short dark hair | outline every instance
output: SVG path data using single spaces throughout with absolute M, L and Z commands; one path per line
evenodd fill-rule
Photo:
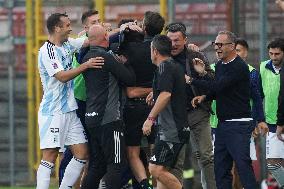
M 96 10 L 90 10 L 85 12 L 82 14 L 81 21 L 83 25 L 85 23 L 87 18 L 91 16 L 99 14 L 98 13 L 98 11 Z
M 55 26 L 59 26 L 60 27 L 62 26 L 62 22 L 60 18 L 63 17 L 67 17 L 69 16 L 65 13 L 53 13 L 55 14 L 51 14 L 48 18 L 46 23 L 48 32 L 49 34 L 53 34 L 54 32 Z
M 235 43 L 237 38 L 235 34 L 232 32 L 224 30 L 225 31 L 220 31 L 219 30 L 218 35 L 227 35 L 227 36 L 230 41 L 230 42 Z
M 134 22 L 134 19 L 128 18 L 126 19 L 121 19 L 118 24 L 118 28 L 123 24 L 131 22 Z
M 284 38 L 276 38 L 268 44 L 267 49 L 269 50 L 271 48 L 277 48 L 281 49 L 282 52 L 284 52 Z
M 157 35 L 153 38 L 152 43 L 152 47 L 156 49 L 159 53 L 160 54 L 164 56 L 171 56 L 172 44 L 172 43 L 170 39 L 170 38 L 165 35 Z
M 170 23 L 170 24 L 165 27 L 167 28 L 165 28 L 167 32 L 173 32 L 173 33 L 177 32 L 181 32 L 184 37 L 186 37 L 186 27 L 183 23 L 179 22 L 174 22 L 176 23 Z
M 146 11 L 144 15 L 144 22 L 145 30 L 149 36 L 154 36 L 161 33 L 163 29 L 165 22 L 164 18 L 157 12 Z
M 236 47 L 238 45 L 240 45 L 244 47 L 248 50 L 249 50 L 249 46 L 246 40 L 242 38 L 237 38 L 235 42 Z

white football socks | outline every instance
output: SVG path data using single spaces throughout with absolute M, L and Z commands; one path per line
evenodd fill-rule
M 72 187 L 75 183 L 79 177 L 83 168 L 86 163 L 86 160 L 81 160 L 74 157 L 73 157 L 67 166 L 60 186 L 59 189 L 68 189 L 72 188 Z
M 49 188 L 50 180 L 50 175 L 52 170 L 54 166 L 54 164 L 53 163 L 41 160 L 41 162 L 38 168 L 37 173 L 37 185 L 36 189 L 47 189 Z

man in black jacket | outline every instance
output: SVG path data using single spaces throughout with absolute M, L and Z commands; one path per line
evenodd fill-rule
M 284 142 L 284 136 L 283 138 L 284 130 L 284 62 L 282 62 L 282 66 L 280 74 L 280 89 L 278 99 L 278 104 L 277 119 L 277 123 L 276 121 L 277 127 L 276 134 L 278 139 L 283 142 Z M 283 164 L 282 166 L 282 171 L 283 169 Z M 283 158 L 282 161 L 283 163 Z
M 135 75 L 133 71 L 121 63 L 117 56 L 110 51 L 107 51 L 109 44 L 107 31 L 100 25 L 94 25 L 89 29 L 88 36 L 90 44 L 90 49 L 83 59 L 83 63 L 93 57 L 104 57 L 104 64 L 101 69 L 90 69 L 83 73 L 86 85 L 86 92 L 87 96 L 86 105 L 86 112 L 85 116 L 86 126 L 90 135 L 89 141 L 90 145 L 90 154 L 88 172 L 83 182 L 82 187 L 84 189 L 98 188 L 100 180 L 103 176 L 106 184 L 107 188 L 118 189 L 120 186 L 122 172 L 126 164 L 125 145 L 122 119 L 120 110 L 121 108 L 121 89 L 120 85 L 133 85 L 135 82 Z
M 277 119 L 277 131 L 276 131 L 278 139 L 284 142 L 284 139 L 281 134 L 283 134 L 284 132 L 284 63 L 282 63 L 282 66 L 280 74 L 280 88 L 278 100 L 279 106 L 278 104 Z
M 187 85 L 186 91 L 187 95 L 187 101 L 186 99 L 188 118 L 188 122 L 190 126 L 191 131 L 190 136 L 190 141 L 192 145 L 194 152 L 198 161 L 202 176 L 201 182 L 204 189 L 215 189 L 216 187 L 214 171 L 213 154 L 213 150 L 211 140 L 211 128 L 209 124 L 210 108 L 210 103 L 204 103 L 195 109 L 191 106 L 191 101 L 196 95 L 200 95 L 206 93 L 207 89 L 203 89 L 198 87 Z M 207 61 L 205 57 L 202 53 L 190 50 L 186 48 L 187 41 L 186 32 L 186 27 L 181 23 L 172 23 L 167 26 L 167 36 L 171 39 L 172 43 L 172 49 L 171 53 L 173 58 L 183 69 L 185 75 L 198 79 L 206 80 L 208 81 L 213 80 L 214 74 Z M 201 73 L 197 72 L 194 68 L 194 61 L 202 61 L 206 63 L 205 73 Z
M 236 54 L 235 45 L 236 38 L 234 34 L 228 31 L 220 31 L 213 44 L 219 60 L 216 65 L 215 80 L 210 82 L 191 78 L 188 79 L 188 83 L 203 88 L 209 89 L 211 91 L 205 95 L 193 98 L 192 103 L 194 107 L 205 100 L 216 99 L 217 115 L 219 122 L 216 130 L 214 156 L 215 170 L 217 189 L 232 189 L 232 179 L 231 172 L 233 161 L 235 161 L 241 181 L 244 187 L 244 188 L 253 189 L 257 188 L 256 182 L 251 163 L 250 154 L 250 141 L 251 133 L 254 129 L 254 125 L 252 121 L 250 103 L 250 75 L 248 65 Z
M 151 52 L 150 45 L 153 37 L 158 34 L 163 30 L 164 20 L 160 14 L 156 12 L 147 11 L 144 15 L 143 24 L 142 28 L 144 33 L 144 42 L 132 42 L 125 44 L 123 49 L 127 57 L 128 61 L 131 65 L 136 75 L 136 83 L 131 87 L 127 87 L 126 94 L 127 92 L 127 98 L 124 110 L 124 119 L 126 127 L 126 137 L 127 153 L 129 162 L 132 172 L 136 179 L 139 183 L 142 189 L 150 188 L 146 173 L 145 168 L 139 156 L 142 136 L 143 136 L 142 129 L 143 124 L 149 113 L 152 108 L 146 104 L 146 97 L 152 90 L 152 84 L 154 73 L 156 66 L 152 64 L 151 57 Z M 155 133 L 154 131 L 147 137 L 149 146 L 152 148 L 155 141 Z

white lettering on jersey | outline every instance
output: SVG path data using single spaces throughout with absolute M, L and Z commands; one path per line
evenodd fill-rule
M 91 112 L 93 113 L 86 113 L 85 116 L 88 117 L 92 117 L 100 115 L 96 112 Z

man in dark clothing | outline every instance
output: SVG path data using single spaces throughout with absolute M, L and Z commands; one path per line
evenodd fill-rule
M 186 101 L 187 107 L 188 117 L 188 121 L 191 130 L 190 137 L 191 144 L 196 155 L 201 171 L 202 177 L 201 181 L 204 189 L 215 189 L 216 187 L 214 172 L 213 154 L 213 150 L 211 140 L 211 129 L 209 124 L 210 108 L 210 103 L 203 103 L 202 105 L 195 109 L 192 107 L 191 102 L 194 96 L 203 94 L 208 91 L 198 87 L 187 85 L 186 89 L 187 97 Z M 167 35 L 172 41 L 172 49 L 171 53 L 174 59 L 183 69 L 185 75 L 198 79 L 206 80 L 210 81 L 214 78 L 214 74 L 212 69 L 210 68 L 209 64 L 204 55 L 199 52 L 193 51 L 186 48 L 187 39 L 186 34 L 186 27 L 181 23 L 172 23 L 167 26 Z M 198 61 L 204 61 L 206 64 L 206 72 L 199 74 L 194 68 L 194 64 L 195 58 L 198 58 Z M 186 161 L 185 164 L 186 165 L 188 161 Z
M 135 82 L 135 73 L 119 62 L 119 59 L 111 52 L 107 52 L 106 48 L 109 46 L 108 36 L 106 30 L 100 25 L 95 25 L 90 28 L 88 35 L 89 34 L 90 49 L 83 59 L 84 62 L 93 57 L 104 57 L 104 64 L 102 69 L 90 69 L 83 73 L 86 85 L 87 98 L 86 103 L 86 112 L 85 117 L 86 125 L 90 135 L 89 144 L 90 142 L 90 155 L 88 171 L 81 188 L 85 189 L 98 188 L 100 180 L 103 176 L 107 187 L 113 189 L 120 188 L 121 174 L 126 163 L 124 134 L 123 131 L 123 125 L 120 110 L 120 98 L 121 94 L 120 82 L 124 85 L 133 85 Z
M 213 44 L 219 60 L 216 65 L 215 81 L 206 81 L 189 78 L 187 82 L 190 84 L 204 88 L 210 89 L 210 93 L 206 95 L 200 96 L 193 98 L 192 103 L 194 107 L 205 100 L 216 99 L 218 126 L 216 130 L 216 134 L 214 156 L 215 170 L 217 189 L 232 189 L 232 179 L 231 172 L 233 161 L 235 161 L 241 181 L 244 187 L 248 189 L 253 189 L 257 188 L 256 182 L 251 163 L 250 154 L 250 141 L 251 133 L 255 126 L 252 121 L 251 115 L 250 98 L 250 74 L 247 64 L 236 54 L 235 45 L 236 38 L 234 34 L 228 31 L 220 31 Z
M 284 63 L 282 63 L 282 66 L 280 74 L 280 88 L 278 100 L 279 102 L 277 114 L 277 135 L 279 139 L 280 140 L 284 142 L 284 138 L 280 135 L 284 133 Z
M 140 153 L 141 141 L 143 134 L 141 130 L 144 122 L 148 115 L 151 109 L 151 107 L 147 105 L 146 101 L 146 97 L 152 90 L 152 84 L 154 71 L 156 66 L 152 64 L 151 59 L 151 54 L 150 45 L 153 37 L 161 32 L 163 28 L 165 22 L 159 13 L 155 12 L 147 11 L 144 16 L 142 29 L 145 35 L 143 42 L 135 42 L 125 43 L 123 46 L 123 50 L 136 75 L 136 83 L 131 87 L 127 87 L 127 98 L 126 103 L 124 109 L 124 119 L 126 127 L 126 137 L 127 153 L 130 166 L 133 173 L 135 177 L 140 184 L 141 188 L 145 189 L 150 187 L 147 177 L 144 165 L 139 157 Z M 147 136 L 148 144 L 153 145 L 155 140 L 155 132 L 153 131 L 151 135 Z M 125 35 L 129 35 L 126 32 Z
M 284 60 L 282 60 L 282 67 L 280 73 L 280 89 L 278 99 L 278 103 L 277 120 L 277 136 L 279 139 L 280 140 L 284 142 L 284 138 L 280 135 L 284 133 Z M 283 4 L 284 6 L 284 3 L 282 3 Z
M 151 44 L 151 58 L 153 63 L 158 66 L 154 76 L 153 89 L 153 93 L 155 104 L 152 109 L 143 125 L 143 133 L 148 136 L 151 132 L 152 125 L 159 127 L 158 135 L 156 140 L 154 149 L 150 161 L 149 170 L 152 176 L 157 179 L 158 184 L 158 188 L 178 189 L 182 188 L 182 184 L 169 170 L 174 167 L 175 164 L 180 155 L 184 155 L 185 145 L 189 137 L 189 128 L 187 123 L 186 106 L 184 102 L 186 98 L 184 76 L 182 69 L 170 59 L 171 53 L 171 41 L 167 36 L 161 35 L 156 35 Z
M 283 138 L 284 130 L 284 63 L 282 63 L 282 66 L 280 74 L 280 88 L 278 100 L 279 105 L 278 103 L 277 120 L 277 128 L 276 132 L 278 139 L 284 142 L 284 136 Z

